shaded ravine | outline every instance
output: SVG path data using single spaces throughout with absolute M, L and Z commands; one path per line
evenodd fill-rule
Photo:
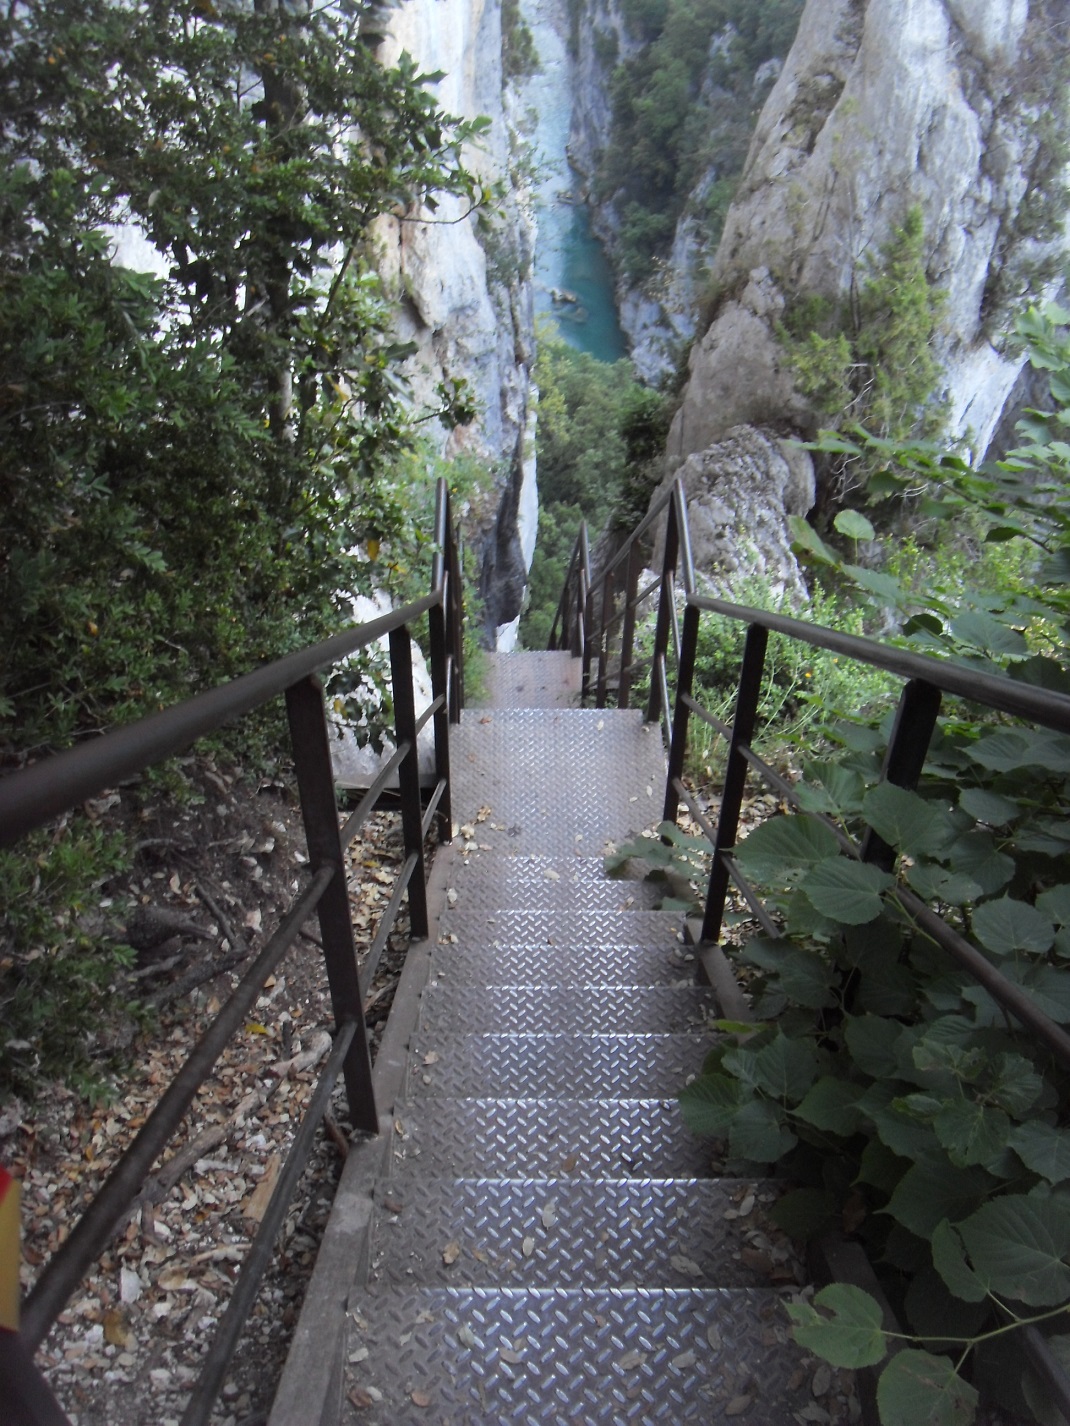
M 525 0 L 521 12 L 531 31 L 540 63 L 539 71 L 521 84 L 521 108 L 533 116 L 530 136 L 537 168 L 536 315 L 551 321 L 567 344 L 604 361 L 614 361 L 628 354 L 617 316 L 612 274 L 602 246 L 591 231 L 588 212 L 583 203 L 568 201 L 579 193 L 583 180 L 569 166 L 566 152 L 572 113 L 572 63 L 567 49 L 568 17 L 562 0 Z

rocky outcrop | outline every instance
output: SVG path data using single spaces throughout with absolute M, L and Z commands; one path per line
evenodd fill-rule
M 768 422 L 781 429 L 806 427 L 810 416 L 782 362 L 775 324 L 786 300 L 813 293 L 839 302 L 849 295 L 868 254 L 878 253 L 913 205 L 923 213 L 929 277 L 947 295 L 937 353 L 945 376 L 951 428 L 983 452 L 1017 376 L 1021 362 L 1001 345 L 1013 309 L 1026 292 L 1044 290 L 1046 266 L 1066 248 L 1058 146 L 1065 87 L 1056 71 L 1066 56 L 1065 7 L 1053 0 L 808 0 L 794 46 L 761 114 L 712 273 L 719 300 L 710 328 L 691 351 L 689 384 L 670 436 L 670 454 L 677 462 L 704 448 L 741 422 Z
M 390 13 L 389 31 L 380 55 L 389 64 L 407 51 L 422 69 L 444 73 L 434 92 L 445 111 L 470 119 L 486 114 L 492 122 L 480 145 L 465 152 L 465 162 L 489 183 L 501 184 L 505 194 L 495 216 L 466 215 L 458 200 L 442 200 L 435 212 L 377 225 L 377 266 L 402 306 L 397 335 L 418 348 L 408 367 L 416 401 L 427 407 L 437 407 L 436 386 L 442 380 L 466 379 L 481 412 L 472 426 L 440 431 L 440 447 L 447 455 L 469 450 L 496 463 L 501 470 L 498 514 L 482 534 L 487 546 L 482 594 L 489 629 L 508 624 L 518 611 L 531 552 L 512 520 L 534 501 L 534 462 L 525 458 L 525 434 L 529 421 L 534 332 L 531 274 L 534 234 L 511 174 L 510 126 L 502 68 L 501 6 L 498 0 L 406 0 Z M 502 548 L 519 552 L 503 577 Z
M 682 479 L 687 503 L 691 545 L 696 571 L 709 592 L 728 599 L 759 598 L 757 590 L 747 591 L 747 582 L 753 579 L 761 588 L 761 598 L 777 600 L 783 595 L 792 603 L 805 604 L 809 593 L 791 549 L 788 516 L 804 516 L 813 505 L 815 492 L 812 461 L 804 449 L 778 438 L 773 431 L 742 424 L 727 431 L 720 440 L 688 458 L 656 491 L 652 503 L 664 494 L 674 478 Z M 664 533 L 659 534 L 653 558 L 654 568 L 661 568 Z

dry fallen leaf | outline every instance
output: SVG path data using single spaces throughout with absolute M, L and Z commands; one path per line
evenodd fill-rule
M 633 1349 L 626 1354 L 618 1363 L 619 1367 L 625 1371 L 630 1371 L 642 1365 L 647 1360 L 647 1353 Z
M 410 1395 L 412 1401 L 417 1407 L 424 1408 L 430 1407 L 432 1403 L 432 1397 L 428 1392 L 414 1388 Z
M 445 1265 L 450 1266 L 456 1262 L 461 1254 L 461 1249 L 459 1243 L 454 1239 L 443 1249 L 442 1254 L 443 1261 Z
M 691 1259 L 683 1255 L 675 1254 L 670 1257 L 670 1263 L 673 1268 L 689 1277 L 696 1278 L 704 1276 L 704 1270 Z
M 423 1064 L 429 1066 L 438 1063 L 440 1058 L 438 1052 L 434 1051 L 429 1051 L 423 1058 Z
M 524 1257 L 530 1258 L 534 1252 L 535 1244 L 534 1238 L 529 1236 L 524 1238 L 521 1251 Z
M 263 1175 L 258 1183 L 243 1205 L 243 1217 L 255 1223 L 261 1223 L 273 1193 L 281 1168 L 281 1156 L 275 1153 L 270 1156 Z
M 462 1346 L 472 1349 L 478 1347 L 479 1343 L 474 1333 L 467 1324 L 463 1324 L 458 1330 L 456 1335 L 458 1340 Z
M 513 1365 L 519 1364 L 523 1359 L 523 1353 L 500 1347 L 499 1352 L 499 1357 L 504 1361 Z
M 552 1227 L 557 1221 L 557 1204 L 556 1200 L 552 1200 L 543 1207 L 541 1215 L 543 1226 L 548 1229 Z
M 362 1410 L 372 1406 L 375 1402 L 375 1399 L 366 1388 L 358 1387 L 352 1388 L 348 1394 L 348 1399 L 351 1405 L 358 1410 Z
M 735 1397 L 726 1405 L 724 1415 L 731 1417 L 742 1415 L 749 1407 L 752 1401 L 752 1396 L 744 1394 Z
M 673 1358 L 671 1363 L 674 1368 L 680 1371 L 688 1369 L 694 1365 L 696 1361 L 696 1353 L 692 1350 L 687 1350 Z
M 135 1339 L 130 1329 L 123 1312 L 117 1309 L 110 1309 L 104 1312 L 103 1319 L 104 1339 L 109 1345 L 125 1349 L 136 1345 Z

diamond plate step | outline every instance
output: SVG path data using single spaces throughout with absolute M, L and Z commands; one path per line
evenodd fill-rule
M 581 662 L 566 652 L 533 651 L 507 654 L 488 653 L 484 655 L 484 694 L 481 708 L 533 708 L 568 707 L 578 702 L 581 688 L 582 671 Z
M 408 1172 L 437 1176 L 565 1179 L 703 1177 L 710 1173 L 710 1148 L 686 1129 L 674 1099 L 594 1099 L 472 1098 L 405 1101 L 396 1105 L 392 1171 L 397 1177 Z
M 495 852 L 473 852 L 457 867 L 452 886 L 456 892 L 455 913 L 492 915 L 505 908 L 515 911 L 565 911 L 594 913 L 650 910 L 656 901 L 669 893 L 664 883 L 605 878 L 598 858 L 574 857 L 570 859 L 501 855 Z
M 680 913 L 643 910 L 515 910 L 507 908 L 482 912 L 462 910 L 461 891 L 457 891 L 457 909 L 449 909 L 442 915 L 440 939 L 451 935 L 468 944 L 483 945 L 511 942 L 538 943 L 561 946 L 594 941 L 603 945 L 680 944 L 682 920 Z
M 698 1290 L 429 1289 L 356 1292 L 350 1297 L 346 1397 L 342 1420 L 350 1426 L 404 1426 L 415 1422 L 454 1426 L 509 1422 L 543 1426 L 618 1426 L 629 1421 L 673 1426 L 739 1420 L 750 1426 L 788 1426 L 814 1399 L 802 1352 L 790 1341 L 786 1316 L 775 1293 L 750 1289 Z M 823 1400 L 833 1422 L 847 1420 L 847 1405 L 831 1394 Z
M 689 1075 L 697 1074 L 710 1047 L 708 1036 L 630 1034 L 626 1035 L 494 1034 L 462 1036 L 440 1044 L 420 1036 L 410 1063 L 408 1079 L 410 1096 L 537 1098 L 667 1097 L 679 1091 Z
M 458 944 L 435 946 L 432 962 L 432 975 L 438 980 L 456 984 L 539 984 L 560 986 L 605 983 L 628 984 L 689 985 L 694 983 L 695 955 L 680 944 L 612 945 L 597 943 L 571 948 L 501 942 L 487 945 Z
M 547 1287 L 553 1286 L 768 1287 L 779 1254 L 781 1280 L 796 1281 L 788 1248 L 761 1236 L 762 1211 L 779 1196 L 774 1185 L 726 1180 L 644 1180 L 563 1182 L 558 1180 L 414 1179 L 410 1177 L 386 1182 L 380 1192 L 372 1254 L 372 1280 L 399 1285 Z
M 562 986 L 546 985 L 490 985 L 477 988 L 440 982 L 429 986 L 423 994 L 420 1023 L 423 1041 L 458 1033 L 530 1032 L 548 1029 L 565 1034 L 642 1033 L 676 1033 L 701 1030 L 719 1013 L 711 991 L 697 987 L 682 987 L 603 985 Z
M 666 764 L 658 727 L 643 725 L 638 711 L 530 710 L 465 711 L 460 725 L 451 735 L 451 766 L 454 772 L 453 811 L 458 823 L 473 821 L 482 806 L 490 809 L 490 816 L 480 825 L 478 840 L 508 852 L 544 855 L 601 855 L 607 840 L 617 841 L 638 833 L 659 819 Z

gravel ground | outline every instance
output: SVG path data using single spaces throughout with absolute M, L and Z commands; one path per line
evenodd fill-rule
M 36 1357 L 74 1426 L 159 1426 L 179 1420 L 330 1044 L 331 1011 L 321 951 L 303 936 L 287 954 L 197 1098 L 113 1243 L 76 1290 Z M 197 769 L 211 795 L 203 805 L 160 820 L 143 835 L 134 881 L 103 888 L 102 915 L 113 905 L 134 903 L 134 939 L 150 940 L 184 921 L 204 934 L 171 936 L 142 953 L 136 984 L 116 985 L 117 997 L 169 995 L 200 973 L 260 949 L 301 880 L 305 857 L 299 814 L 281 787 L 250 788 L 210 767 Z M 150 1036 L 117 1022 L 107 1034 L 129 1038 L 129 1072 L 106 1103 L 91 1104 L 59 1084 L 46 1086 L 32 1107 L 10 1099 L 0 1111 L 0 1158 L 22 1184 L 23 1290 L 73 1226 L 244 969 L 240 963 L 165 1003 Z M 276 1243 L 275 1255 L 225 1383 L 213 1420 L 233 1426 L 265 1421 L 312 1268 L 348 1139 L 344 1096 L 337 1091 Z M 378 813 L 350 849 L 350 893 L 359 955 L 366 954 L 401 860 L 399 818 Z M 408 940 L 403 919 L 384 954 L 365 1007 L 374 1046 L 385 1022 Z M 106 815 L 122 816 L 122 799 L 114 793 Z M 314 918 L 305 931 L 319 935 Z

